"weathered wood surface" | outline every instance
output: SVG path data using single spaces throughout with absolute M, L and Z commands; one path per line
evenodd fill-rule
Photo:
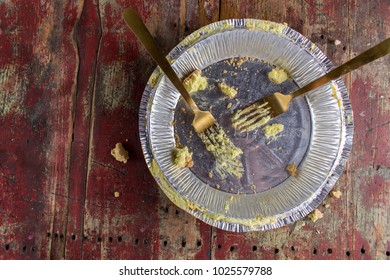
M 131 5 L 138 11 L 166 53 L 188 34 L 202 26 L 220 19 L 249 17 L 284 22 L 310 39 L 337 65 L 390 35 L 390 5 L 388 1 L 321 1 L 317 0 L 297 1 L 180 0 L 172 1 L 105 0 L 41 1 L 10 0 L 0 2 L 0 259 L 283 259 L 390 259 L 390 129 L 389 56 L 345 76 L 355 115 L 354 147 L 346 169 L 335 187 L 343 192 L 341 199 L 327 198 L 330 208 L 321 208 L 325 217 L 316 223 L 306 220 L 272 231 L 240 234 L 230 233 L 210 227 L 173 205 L 158 188 L 145 165 L 137 134 L 138 108 L 143 89 L 155 65 L 121 19 L 121 10 Z M 115 161 L 109 151 L 118 142 L 122 142 L 131 155 L 126 164 Z M 333 44 L 336 39 L 341 41 L 340 45 Z

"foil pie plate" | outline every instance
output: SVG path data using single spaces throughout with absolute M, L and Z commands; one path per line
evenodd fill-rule
M 201 220 L 220 229 L 237 232 L 266 230 L 281 227 L 303 218 L 320 205 L 332 188 L 342 172 L 351 149 L 353 133 L 353 115 L 346 87 L 340 78 L 294 100 L 288 112 L 270 121 L 269 124 L 278 123 L 284 125 L 284 131 L 276 138 L 266 139 L 262 127 L 242 134 L 232 127 L 231 119 L 235 111 L 244 108 L 258 99 L 277 91 L 287 93 L 310 82 L 333 68 L 332 63 L 312 42 L 294 30 L 282 24 L 254 19 L 232 19 L 213 23 L 198 30 L 187 37 L 171 51 L 167 57 L 179 77 L 184 78 L 196 69 L 201 69 L 208 82 L 207 89 L 192 95 L 201 110 L 210 110 L 233 143 L 243 151 L 241 159 L 244 170 L 243 177 L 225 176 L 217 172 L 215 158 L 206 150 L 204 145 L 191 126 L 193 115 L 176 90 L 158 67 L 152 74 L 144 91 L 140 107 L 139 120 L 140 138 L 146 163 L 161 188 L 172 202 Z M 182 168 L 173 165 L 172 152 L 178 141 L 193 152 L 194 167 Z M 291 79 L 278 85 L 269 80 L 267 74 L 276 66 L 286 69 Z M 239 90 L 236 98 L 230 99 L 220 93 L 217 84 L 223 82 Z M 297 164 L 299 175 L 295 177 L 286 172 L 286 166 L 293 163 Z

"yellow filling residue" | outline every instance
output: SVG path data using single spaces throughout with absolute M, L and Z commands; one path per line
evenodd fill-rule
M 286 168 L 286 171 L 288 171 L 290 175 L 296 177 L 298 176 L 298 172 L 297 167 L 295 163 L 291 163 L 293 164 L 288 164 Z
M 173 152 L 174 164 L 180 167 L 184 167 L 183 168 L 187 167 L 191 167 L 193 166 L 192 153 L 191 151 L 190 153 L 188 147 L 184 147 L 182 148 L 175 148 Z
M 277 68 L 272 69 L 272 71 L 268 73 L 268 77 L 270 80 L 271 81 L 276 84 L 280 84 L 289 79 L 289 75 L 286 70 L 279 67 L 275 67 Z
M 203 207 L 201 207 L 179 195 L 172 187 L 165 177 L 163 173 L 159 167 L 156 161 L 156 160 L 153 159 L 151 164 L 150 171 L 152 175 L 156 180 L 159 184 L 161 188 L 170 200 L 177 206 L 182 209 L 189 210 L 197 210 L 202 211 L 200 212 L 207 210 Z
M 262 105 L 258 106 L 247 112 L 244 108 L 244 110 L 238 110 L 232 118 L 233 127 L 237 129 L 241 132 L 246 132 L 251 131 L 259 127 L 264 125 L 271 120 L 270 111 L 270 107 L 269 109 L 268 103 L 263 103 Z
M 121 162 L 126 163 L 129 158 L 129 155 L 127 151 L 126 151 L 121 143 L 116 143 L 116 144 L 115 148 L 111 150 L 111 154 L 116 160 Z
M 237 90 L 234 88 L 230 86 L 225 83 L 221 82 L 223 83 L 219 83 L 218 86 L 222 93 L 225 95 L 230 98 L 234 98 L 237 94 Z
M 284 126 L 283 124 L 279 124 L 275 123 L 275 124 L 268 125 L 263 128 L 263 130 L 267 139 L 270 138 L 276 139 L 278 134 L 279 134 L 284 130 Z
M 323 214 L 320 210 L 316 209 L 308 215 L 309 218 L 314 222 L 315 222 L 320 219 L 323 218 Z
M 251 229 L 256 229 L 256 227 L 263 226 L 268 224 L 272 224 L 276 223 L 279 218 L 283 218 L 286 216 L 284 214 L 270 217 L 263 217 L 262 215 L 258 215 L 255 219 L 249 219 L 245 220 L 236 218 L 227 217 L 220 214 L 216 214 L 208 212 L 206 208 L 200 206 L 184 198 L 175 191 L 171 186 L 163 174 L 156 161 L 153 159 L 151 164 L 150 171 L 153 176 L 157 181 L 163 191 L 172 202 L 181 209 L 197 211 L 201 212 L 204 217 L 216 221 L 223 221 L 229 223 L 236 224 L 240 224 L 247 227 Z M 231 201 L 231 198 L 228 200 Z
M 198 134 L 204 144 L 207 151 L 211 152 L 214 156 L 216 160 L 216 171 L 223 179 L 227 177 L 228 174 L 231 174 L 238 178 L 241 178 L 244 172 L 244 168 L 239 156 L 243 153 L 241 149 L 235 146 L 232 142 L 227 136 L 223 130 L 219 125 L 215 125 L 209 129 L 205 132 Z
M 246 21 L 246 26 L 248 30 L 260 30 L 272 32 L 280 35 L 283 34 L 284 31 L 287 26 L 286 24 L 275 23 L 273 22 L 261 20 L 259 21 L 250 20 L 250 19 Z
M 353 120 L 353 119 L 352 115 L 347 115 L 347 124 L 352 124 Z
M 337 92 L 337 88 L 334 84 L 333 81 L 331 84 L 332 94 L 331 94 L 333 98 L 335 98 L 337 101 L 338 107 L 340 108 L 342 107 L 342 103 L 340 98 L 338 97 Z
M 153 89 L 156 85 L 159 79 L 163 72 L 162 71 L 160 67 L 158 67 L 152 74 L 149 79 L 149 83 L 151 88 Z
M 229 30 L 234 28 L 235 27 L 228 23 L 230 22 L 225 22 L 220 26 L 216 28 L 212 28 L 208 26 L 202 28 L 195 31 L 189 36 L 184 39 L 180 44 L 180 45 L 185 46 L 194 45 L 197 41 L 206 36 L 215 34 L 221 31 Z
M 233 201 L 235 197 L 232 195 L 230 195 L 228 200 L 226 201 L 225 202 L 225 206 L 224 210 L 225 208 L 225 213 L 227 213 L 229 211 L 230 205 Z
M 183 84 L 186 89 L 189 93 L 192 93 L 197 92 L 197 91 L 206 89 L 207 85 L 207 80 L 206 78 L 201 76 L 201 71 L 197 69 L 197 70 L 194 71 L 188 76 L 184 79 Z
M 284 218 L 285 216 L 286 215 L 269 216 L 263 217 L 262 215 L 258 215 L 255 219 L 250 219 L 246 220 L 234 218 L 212 213 L 202 213 L 205 217 L 215 221 L 223 221 L 227 223 L 238 224 L 240 224 L 249 228 L 253 230 L 261 226 L 273 224 L 277 223 L 278 218 Z

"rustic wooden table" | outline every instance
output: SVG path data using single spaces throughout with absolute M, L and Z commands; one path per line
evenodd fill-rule
M 138 11 L 166 53 L 188 34 L 208 23 L 229 18 L 255 18 L 284 22 L 314 42 L 337 65 L 390 36 L 390 4 L 388 0 L 341 0 L 244 1 L 232 0 L 160 0 L 156 1 L 122 0 L 99 0 L 39 1 L 7 0 L 0 3 L 0 259 L 390 259 L 390 102 L 389 83 L 390 57 L 386 57 L 344 77 L 353 104 L 355 127 L 353 150 L 344 173 L 334 188 L 342 191 L 341 199 L 326 198 L 330 208 L 320 207 L 325 217 L 315 223 L 307 219 L 272 231 L 235 234 L 210 227 L 173 205 L 160 190 L 147 169 L 140 146 L 138 132 L 138 108 L 143 90 L 155 64 L 121 19 L 121 11 L 130 5 Z M 131 155 L 126 164 L 115 161 L 110 152 L 117 142 L 122 142 Z M 333 44 L 338 39 L 342 44 Z

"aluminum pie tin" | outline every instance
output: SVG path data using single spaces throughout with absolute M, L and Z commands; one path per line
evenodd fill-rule
M 206 223 L 223 230 L 236 232 L 259 231 L 277 228 L 294 222 L 306 216 L 322 203 L 342 173 L 352 146 L 353 128 L 353 114 L 346 87 L 340 78 L 294 100 L 288 112 L 271 120 L 268 124 L 279 123 L 285 126 L 278 138 L 266 139 L 262 127 L 246 133 L 239 133 L 231 126 L 231 118 L 234 113 L 261 98 L 276 91 L 287 93 L 310 82 L 333 68 L 332 63 L 313 43 L 299 33 L 282 24 L 254 19 L 233 19 L 213 23 L 198 30 L 187 37 L 171 51 L 167 57 L 178 76 L 184 78 L 196 69 L 200 69 L 208 82 L 207 89 L 192 95 L 201 110 L 210 110 L 233 143 L 242 150 L 241 160 L 245 171 L 241 178 L 217 174 L 215 161 L 191 126 L 193 115 L 171 83 L 158 67 L 150 77 L 142 97 L 139 115 L 140 138 L 145 159 L 150 171 L 167 197 L 176 205 Z M 178 141 L 193 152 L 194 166 L 190 168 L 180 168 L 173 164 L 172 153 Z M 291 79 L 279 85 L 270 82 L 266 74 L 275 67 L 286 69 Z M 217 89 L 221 81 L 236 88 L 238 93 L 235 99 L 225 98 Z M 299 176 L 290 176 L 285 167 L 294 162 L 298 168 Z

